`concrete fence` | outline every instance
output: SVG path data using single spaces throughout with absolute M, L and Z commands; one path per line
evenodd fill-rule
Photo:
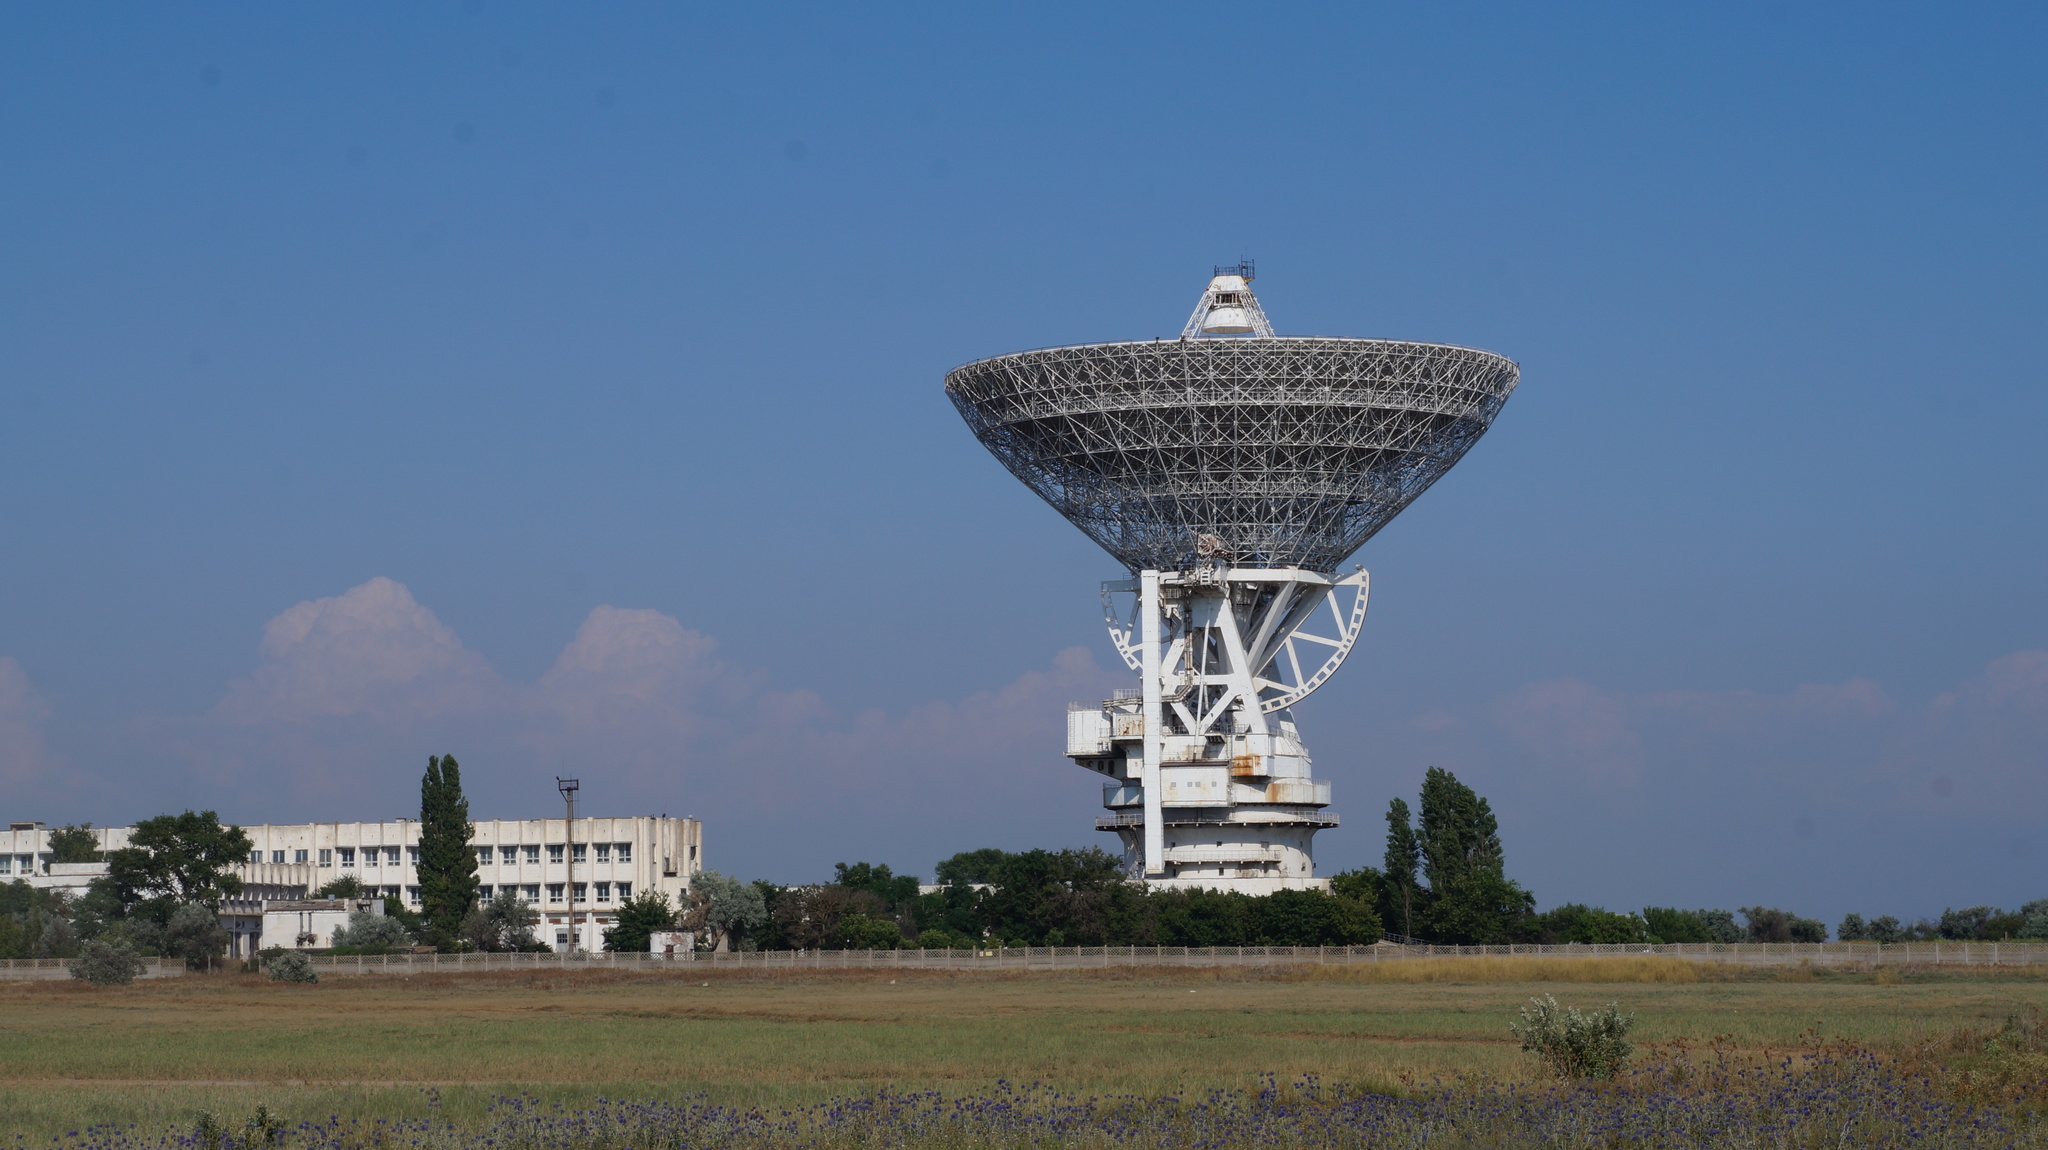
M 511 970 L 702 970 L 710 968 L 791 970 L 818 969 L 1054 970 L 1117 967 L 1246 967 L 1282 964 L 1363 964 L 1433 958 L 1508 957 L 1584 958 L 1659 955 L 1689 960 L 1754 965 L 1878 966 L 2048 966 L 2048 942 L 1925 942 L 1882 944 L 1836 943 L 1437 946 L 1388 944 L 1318 947 L 1047 947 L 978 949 L 765 951 L 670 955 L 602 952 L 589 954 L 539 953 L 399 954 L 376 956 L 314 956 L 310 962 L 324 975 Z M 0 960 L 0 978 L 67 978 L 66 960 Z M 144 977 L 173 976 L 184 972 L 174 960 L 153 960 Z

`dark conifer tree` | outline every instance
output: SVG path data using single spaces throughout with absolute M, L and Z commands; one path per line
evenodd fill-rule
M 431 757 L 422 782 L 418 873 L 421 889 L 422 916 L 438 942 L 448 944 L 457 937 L 463 918 L 471 909 L 478 893 L 477 860 L 470 842 L 473 832 L 467 800 L 462 791 L 458 763 L 452 755 Z

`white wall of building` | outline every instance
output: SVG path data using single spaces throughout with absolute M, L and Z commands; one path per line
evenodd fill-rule
M 561 950 L 569 947 L 570 916 L 577 918 L 576 942 L 582 949 L 602 949 L 602 931 L 613 924 L 618 906 L 637 894 L 654 890 L 680 906 L 692 877 L 703 869 L 701 823 L 695 819 L 643 816 L 622 818 L 578 817 L 570 829 L 563 819 L 485 820 L 473 822 L 481 898 L 512 889 L 543 914 L 537 936 Z M 354 876 L 376 895 L 398 897 L 409 908 L 421 906 L 418 865 L 419 822 L 402 818 L 390 821 L 243 825 L 253 847 L 248 861 L 234 869 L 245 885 L 234 909 L 246 915 L 273 901 L 305 899 L 339 876 Z M 39 885 L 65 885 L 44 874 L 50 829 L 39 823 L 14 823 L 0 835 L 0 883 L 21 877 Z M 95 828 L 103 851 L 126 847 L 131 827 Z M 270 927 L 265 919 L 263 945 L 269 945 Z M 88 875 L 64 876 L 73 886 Z

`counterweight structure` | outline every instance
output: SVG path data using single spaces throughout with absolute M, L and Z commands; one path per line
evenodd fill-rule
M 948 373 L 946 391 L 977 437 L 1011 472 L 1124 565 L 1131 577 L 1103 584 L 1105 619 L 1117 650 L 1140 680 L 1137 688 L 1069 710 L 1067 755 L 1106 778 L 1101 828 L 1119 834 L 1128 866 L 1150 883 L 1262 892 L 1327 886 L 1314 875 L 1312 836 L 1336 823 L 1328 783 L 1316 780 L 1290 709 L 1325 683 L 1354 648 L 1365 617 L 1370 578 L 1362 569 L 1339 573 L 1345 560 L 1456 462 L 1485 432 L 1518 381 L 1516 364 L 1491 352 L 1441 345 L 1386 340 L 1276 337 L 1250 288 L 1252 267 L 1218 268 L 1180 339 L 1042 349 L 976 361 Z

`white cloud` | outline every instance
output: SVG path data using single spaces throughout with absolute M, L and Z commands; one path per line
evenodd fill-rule
M 259 667 L 250 679 L 234 682 L 214 713 L 219 720 L 238 726 L 294 722 L 324 716 L 366 716 L 379 719 L 422 718 L 485 709 L 501 701 L 505 685 L 482 657 L 464 648 L 455 634 L 415 600 L 404 585 L 380 576 L 339 596 L 299 603 L 266 623 Z
M 379 578 L 334 597 L 294 605 L 267 624 L 257 667 L 201 719 L 157 722 L 147 734 L 218 785 L 264 780 L 273 818 L 341 817 L 337 803 L 367 818 L 402 812 L 428 753 L 458 752 L 478 816 L 531 816 L 553 773 L 583 776 L 586 798 L 619 813 L 665 810 L 703 815 L 748 866 L 783 860 L 771 873 L 799 877 L 867 848 L 879 854 L 963 832 L 979 846 L 1007 835 L 1044 840 L 1043 826 L 1085 830 L 1093 786 L 1060 755 L 1066 701 L 1103 697 L 1125 677 L 1100 670 L 1086 650 L 1072 649 L 1002 687 L 893 714 L 878 711 L 840 718 L 815 691 L 775 687 L 763 672 L 723 661 L 714 640 L 655 610 L 596 607 L 545 674 L 529 685 L 508 682 L 396 582 Z

